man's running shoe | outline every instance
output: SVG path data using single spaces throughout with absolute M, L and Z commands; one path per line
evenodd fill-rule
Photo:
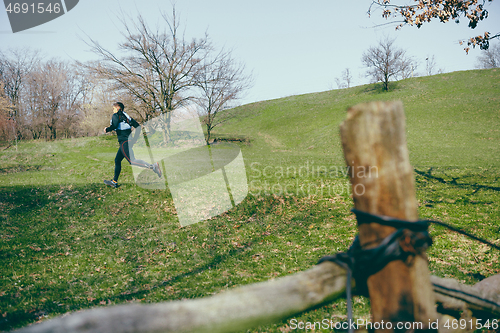
M 114 188 L 118 188 L 120 185 L 116 182 L 113 180 L 104 180 L 104 184 L 105 184 Z
M 160 179 L 162 176 L 162 172 L 158 162 L 157 162 L 153 164 L 152 169 L 158 176 Z

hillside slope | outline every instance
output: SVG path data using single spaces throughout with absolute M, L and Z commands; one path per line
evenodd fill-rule
M 375 84 L 290 97 L 244 105 L 229 112 L 234 118 L 215 130 L 215 135 L 236 133 L 250 138 L 264 156 L 267 150 L 274 153 L 305 154 L 331 158 L 333 163 L 343 163 L 338 132 L 338 126 L 345 116 L 348 107 L 359 103 L 377 100 L 402 100 L 407 118 L 407 131 L 412 165 L 427 166 L 467 166 L 471 165 L 500 166 L 500 69 L 455 72 L 427 77 L 412 78 L 392 83 L 389 92 L 382 92 L 379 85 Z

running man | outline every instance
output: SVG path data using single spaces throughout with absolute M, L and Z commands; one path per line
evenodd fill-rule
M 160 167 L 158 163 L 150 164 L 144 161 L 135 159 L 132 149 L 131 150 L 133 144 L 137 139 L 141 129 L 136 129 L 141 126 L 134 119 L 124 112 L 124 104 L 120 102 L 116 102 L 113 104 L 114 112 L 110 122 L 110 126 L 105 128 L 103 132 L 107 133 L 115 130 L 117 134 L 119 144 L 119 148 L 115 158 L 114 178 L 111 180 L 104 180 L 104 184 L 115 188 L 119 187 L 118 180 L 121 170 L 121 163 L 124 158 L 132 165 L 150 169 L 154 172 L 161 178 L 162 174 Z M 133 142 L 129 142 L 128 139 L 132 131 L 132 127 L 135 127 L 135 133 Z

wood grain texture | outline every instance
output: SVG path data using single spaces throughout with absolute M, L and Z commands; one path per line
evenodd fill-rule
M 379 214 L 412 221 L 418 220 L 414 183 L 413 169 L 410 164 L 405 132 L 405 119 L 402 102 L 374 102 L 354 106 L 348 110 L 346 119 L 340 126 L 341 138 L 352 187 L 354 205 L 356 209 L 374 214 Z M 414 257 L 409 262 L 395 261 L 391 262 L 380 271 L 367 279 L 374 322 L 388 321 L 423 322 L 438 319 L 434 306 L 434 301 L 425 254 Z M 378 245 L 382 239 L 394 232 L 394 228 L 373 223 L 359 225 L 359 239 L 363 248 L 369 248 Z

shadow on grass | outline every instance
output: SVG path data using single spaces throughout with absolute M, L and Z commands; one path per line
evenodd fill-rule
M 124 301 L 133 299 L 137 297 L 143 297 L 149 294 L 153 291 L 159 288 L 163 287 L 170 286 L 184 279 L 195 275 L 203 272 L 209 269 L 216 268 L 219 264 L 223 263 L 228 259 L 235 256 L 252 249 L 251 245 L 255 239 L 252 239 L 252 242 L 249 242 L 243 246 L 245 247 L 230 250 L 227 254 L 214 256 L 212 260 L 206 263 L 186 272 L 177 275 L 161 282 L 146 289 L 138 290 L 134 292 L 123 292 L 119 295 L 104 298 L 103 301 L 110 300 L 115 301 L 119 300 Z M 99 304 L 99 300 L 95 300 L 95 304 Z
M 102 282 L 119 282 L 117 275 L 89 276 L 100 265 L 97 257 L 102 254 L 112 261 L 117 261 L 119 256 L 108 258 L 117 250 L 129 249 L 136 258 L 129 267 L 120 269 L 124 273 L 133 274 L 135 267 L 141 267 L 142 262 L 137 257 L 146 255 L 152 249 L 149 243 L 144 244 L 144 237 L 149 238 L 152 234 L 137 234 L 139 240 L 124 240 L 120 235 L 145 223 L 139 219 L 128 221 L 120 230 L 118 223 L 108 227 L 118 235 L 114 243 L 110 240 L 106 245 L 102 244 L 108 232 L 101 227 L 103 210 L 110 213 L 108 223 L 113 217 L 113 205 L 118 205 L 125 195 L 132 198 L 137 191 L 126 192 L 109 188 L 99 184 L 90 184 L 83 186 L 54 186 L 34 187 L 20 186 L 0 189 L 0 201 L 7 209 L 2 218 L 2 239 L 8 239 L 0 247 L 0 287 L 0 306 L 3 310 L 0 320 L 0 330 L 9 330 L 35 322 L 48 315 L 59 315 L 67 312 L 89 308 L 110 302 L 122 303 L 144 297 L 163 287 L 174 285 L 209 269 L 214 269 L 228 260 L 253 249 L 253 245 L 269 236 L 260 220 L 275 203 L 269 200 L 260 204 L 254 199 L 241 206 L 235 214 L 249 216 L 259 216 L 253 223 L 259 234 L 245 237 L 238 248 L 228 248 L 222 253 L 217 250 L 223 246 L 218 238 L 210 245 L 214 250 L 205 261 L 165 280 L 150 284 L 139 280 L 124 291 L 119 289 L 112 295 L 87 297 L 87 292 L 95 291 Z M 213 234 L 227 222 L 216 220 L 210 230 Z M 169 233 L 178 229 L 180 233 L 194 232 L 176 226 L 169 226 Z M 82 266 L 82 270 L 69 275 L 76 262 Z M 141 195 L 148 202 L 157 195 Z M 56 268 L 61 264 L 67 269 L 65 273 Z M 75 223 L 79 229 L 77 235 L 73 233 Z M 39 276 L 46 268 L 49 275 Z M 110 200 L 116 196 L 117 201 Z
M 385 90 L 384 87 L 383 83 L 376 83 L 365 86 L 367 87 L 361 92 L 365 93 L 370 94 L 381 94 L 394 91 L 394 90 L 398 90 L 399 85 L 398 82 L 389 82 L 388 85 L 388 90 Z
M 93 183 L 84 186 L 62 185 L 36 186 L 13 186 L 0 188 L 0 327 L 0 331 L 12 329 L 37 320 L 50 313 L 60 313 L 81 308 L 83 304 L 73 304 L 61 307 L 59 302 L 42 301 L 46 293 L 65 295 L 73 286 L 69 281 L 57 280 L 57 274 L 51 273 L 44 280 L 39 278 L 44 271 L 53 272 L 55 261 L 59 264 L 64 259 L 69 261 L 72 255 L 67 255 L 70 238 L 67 231 L 76 223 L 91 225 L 93 216 L 100 210 L 106 209 L 103 204 L 101 198 L 110 191 L 102 184 Z
M 235 249 L 230 251 L 224 255 L 217 255 L 209 262 L 199 266 L 194 269 L 177 275 L 152 286 L 147 289 L 138 290 L 133 292 L 123 292 L 114 296 L 95 299 L 91 302 L 74 303 L 65 307 L 61 307 L 56 302 L 44 304 L 44 306 L 31 309 L 30 311 L 20 310 L 12 312 L 8 312 L 8 318 L 0 318 L 0 330 L 9 330 L 18 327 L 18 323 L 27 323 L 36 321 L 49 314 L 55 315 L 59 315 L 67 312 L 91 308 L 103 303 L 105 304 L 110 301 L 120 303 L 136 300 L 138 298 L 143 298 L 152 292 L 159 288 L 172 285 L 184 279 L 202 272 L 208 269 L 215 268 L 229 258 L 244 252 L 250 250 L 252 246 L 245 246 L 245 248 Z M 59 286 L 62 295 L 64 291 L 71 288 L 71 283 Z M 47 290 L 48 286 L 39 288 L 40 291 Z
M 15 165 L 17 166 L 12 166 L 8 167 L 0 168 L 0 174 L 5 174 L 22 172 L 31 171 L 37 171 L 39 170 L 44 166 L 40 165 L 24 165 L 26 166 L 20 165 Z
M 51 204 L 54 206 L 68 208 L 68 201 L 79 202 L 85 201 L 88 204 L 82 209 L 88 208 L 92 209 L 102 204 L 98 202 L 98 196 L 104 189 L 105 185 L 92 183 L 84 186 L 62 185 L 38 186 L 17 186 L 0 188 L 0 202 L 8 208 L 5 218 L 18 218 L 20 214 L 29 214 L 45 208 Z M 81 213 L 81 209 L 75 211 L 74 207 L 70 207 L 69 213 Z M 60 213 L 67 216 L 69 211 L 64 211 Z
M 458 187 L 465 189 L 472 189 L 474 194 L 481 190 L 490 190 L 500 192 L 500 187 L 484 185 L 477 184 L 463 183 L 459 183 L 458 181 L 462 180 L 467 177 L 451 177 L 450 175 L 451 180 L 447 180 L 441 177 L 432 174 L 434 168 L 432 167 L 425 171 L 421 171 L 415 168 L 414 170 L 417 174 L 427 179 L 435 180 L 442 184 L 446 185 L 450 185 Z

